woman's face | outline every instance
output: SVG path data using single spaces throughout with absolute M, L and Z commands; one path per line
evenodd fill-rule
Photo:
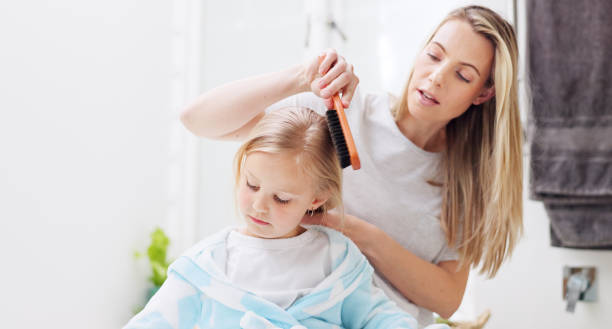
M 441 26 L 430 42 L 418 56 L 415 62 L 413 75 L 409 85 L 407 102 L 410 114 L 418 120 L 445 124 L 452 119 L 461 115 L 468 109 L 471 104 L 481 104 L 494 95 L 494 88 L 484 86 L 490 75 L 494 54 L 494 48 L 490 41 L 483 36 L 474 32 L 469 24 L 460 20 L 450 20 Z

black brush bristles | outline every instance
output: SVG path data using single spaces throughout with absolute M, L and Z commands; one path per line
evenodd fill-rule
M 334 145 L 340 162 L 341 168 L 345 168 L 351 165 L 351 159 L 344 134 L 343 133 L 337 111 L 332 109 L 326 111 L 327 122 L 333 144 Z

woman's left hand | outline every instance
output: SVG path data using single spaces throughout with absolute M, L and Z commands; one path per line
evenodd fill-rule
M 382 231 L 374 225 L 353 215 L 346 214 L 345 213 L 343 219 L 337 211 L 332 210 L 327 212 L 326 214 L 307 215 L 303 217 L 301 223 L 305 225 L 320 225 L 328 227 L 340 232 L 353 241 L 363 253 L 367 256 L 367 252 L 372 248 L 372 245 Z
M 306 214 L 302 219 L 301 223 L 307 225 L 320 225 L 328 227 L 336 230 L 345 234 L 346 235 L 349 230 L 349 228 L 356 224 L 357 221 L 361 221 L 361 219 L 351 215 L 345 214 L 343 220 L 338 212 L 332 210 L 324 214 L 316 214 L 312 216 Z

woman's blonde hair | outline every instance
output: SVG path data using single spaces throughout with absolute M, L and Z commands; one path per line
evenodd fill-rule
M 518 48 L 514 28 L 495 12 L 481 6 L 468 6 L 451 11 L 427 40 L 426 46 L 442 25 L 451 20 L 459 20 L 469 23 L 474 31 L 488 39 L 495 48 L 494 59 L 490 77 L 485 85 L 495 87 L 495 96 L 483 104 L 470 106 L 465 113 L 449 122 L 445 129 L 447 145 L 443 158 L 442 209 L 441 220 L 449 245 L 457 244 L 460 255 L 461 265 L 481 266 L 480 272 L 494 277 L 504 260 L 510 256 L 522 232 L 522 184 L 523 180 L 522 161 L 522 133 L 518 106 L 517 77 Z M 407 112 L 408 83 L 412 77 L 411 73 L 399 102 L 395 104 L 392 110 L 397 121 Z
M 296 157 L 296 165 L 300 167 L 301 172 L 312 180 L 316 195 L 323 193 L 329 198 L 317 211 L 322 212 L 335 208 L 342 209 L 342 172 L 336 151 L 333 144 L 325 117 L 319 115 L 311 109 L 300 107 L 287 107 L 266 114 L 252 130 L 246 142 L 242 144 L 235 155 L 234 162 L 235 183 L 237 187 L 242 173 L 242 168 L 248 155 L 254 152 L 263 152 L 273 154 L 284 154 Z

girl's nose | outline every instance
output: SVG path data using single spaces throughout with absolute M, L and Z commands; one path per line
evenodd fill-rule
M 257 193 L 260 195 L 257 195 L 254 197 L 252 206 L 253 210 L 254 210 L 259 213 L 264 213 L 267 211 L 267 207 L 265 203 L 265 201 L 263 195 L 260 194 L 262 193 Z

